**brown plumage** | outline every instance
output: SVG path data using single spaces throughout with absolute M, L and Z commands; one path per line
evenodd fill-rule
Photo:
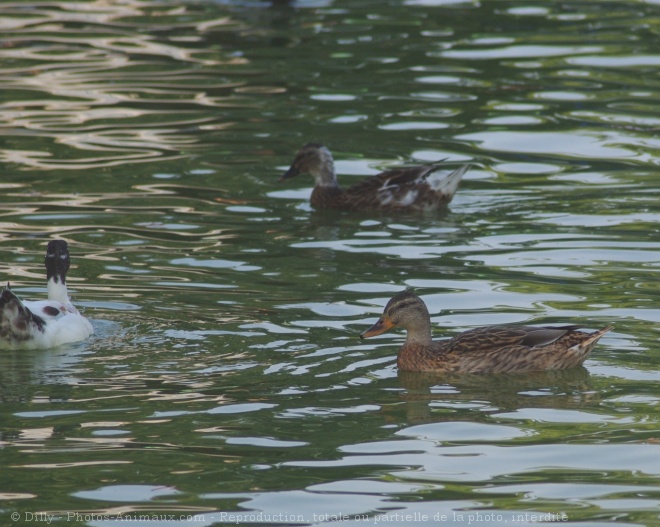
M 424 302 L 412 291 L 407 290 L 397 294 L 388 302 L 380 319 L 370 328 L 361 334 L 361 339 L 378 335 L 394 327 L 403 327 L 407 332 L 407 337 L 398 354 L 397 362 L 399 369 L 411 371 L 479 373 L 488 372 L 498 373 L 505 372 L 509 373 L 564 369 L 578 366 L 583 363 L 600 338 L 613 328 L 609 326 L 592 333 L 578 331 L 579 326 L 539 327 L 531 326 L 498 326 L 482 327 L 470 330 L 444 341 L 432 341 L 430 315 Z
M 341 189 L 337 182 L 332 154 L 325 146 L 310 142 L 298 152 L 289 170 L 281 176 L 280 181 L 290 178 L 302 173 L 309 173 L 315 178 L 315 185 L 311 197 L 311 205 L 317 209 L 336 209 L 356 211 L 376 210 L 389 211 L 410 210 L 431 211 L 445 206 L 452 200 L 462 177 L 470 166 L 464 165 L 448 174 L 436 173 L 442 166 L 437 163 L 414 167 L 390 170 L 365 179 L 345 190 Z

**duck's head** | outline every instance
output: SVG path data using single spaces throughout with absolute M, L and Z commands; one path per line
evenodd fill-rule
M 422 334 L 430 333 L 430 316 L 427 308 L 423 301 L 411 290 L 407 289 L 393 296 L 387 304 L 382 315 L 375 324 L 360 335 L 361 338 L 367 338 L 379 335 L 395 327 L 401 327 L 411 332 Z
M 280 181 L 292 178 L 300 174 L 309 173 L 314 177 L 317 185 L 336 185 L 336 177 L 333 158 L 327 147 L 317 143 L 308 143 L 299 150 L 294 159 L 289 169 L 280 177 Z
M 70 259 L 67 242 L 63 240 L 53 240 L 48 243 L 45 261 L 48 282 L 60 283 L 64 284 L 66 281 L 66 275 L 70 266 Z

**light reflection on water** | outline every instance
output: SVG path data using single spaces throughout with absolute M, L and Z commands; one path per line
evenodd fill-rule
M 234 25 L 230 17 L 203 20 L 195 17 L 187 22 L 173 9 L 168 17 L 166 6 L 136 2 L 110 3 L 93 2 L 62 4 L 56 10 L 45 7 L 30 10 L 30 16 L 20 18 L 26 13 L 18 5 L 11 7 L 0 25 L 6 37 L 0 56 L 5 65 L 1 68 L 6 88 L 18 95 L 16 101 L 4 101 L 0 128 L 21 130 L 24 141 L 15 140 L 17 146 L 0 148 L 0 160 L 34 170 L 62 169 L 73 170 L 93 170 L 130 163 L 147 162 L 159 157 L 178 158 L 180 150 L 194 147 L 195 139 L 182 129 L 204 126 L 213 129 L 229 125 L 217 123 L 212 115 L 203 116 L 198 107 L 230 107 L 229 97 L 240 83 L 211 78 L 196 71 L 196 65 L 230 67 L 245 63 L 240 57 L 220 56 L 212 51 L 193 47 L 201 40 L 199 33 Z M 149 32 L 139 32 L 140 19 L 148 20 L 153 15 Z M 155 35 L 163 31 L 178 33 L 170 42 Z M 168 106 L 176 106 L 176 113 L 162 111 Z M 52 143 L 57 144 L 58 157 L 53 155 Z M 180 33 L 191 32 L 187 38 Z
M 359 2 L 132 2 L 6 3 L 0 61 L 3 80 L 0 157 L 5 175 L 0 183 L 0 273 L 22 297 L 44 296 L 43 247 L 50 236 L 68 239 L 74 260 L 69 279 L 73 299 L 91 319 L 96 333 L 90 341 L 53 350 L 0 355 L 0 453 L 6 485 L 0 496 L 4 511 L 26 513 L 88 511 L 79 524 L 110 526 L 116 522 L 98 516 L 145 512 L 204 516 L 179 520 L 180 525 L 220 525 L 229 513 L 268 513 L 243 524 L 273 524 L 275 514 L 289 514 L 290 523 L 360 525 L 397 512 L 447 516 L 433 525 L 466 525 L 469 512 L 502 514 L 565 512 L 572 523 L 616 521 L 645 526 L 658 518 L 657 388 L 658 260 L 656 158 L 654 7 L 643 3 L 510 6 L 495 2 L 415 2 L 374 4 Z M 394 361 L 400 333 L 361 342 L 356 336 L 374 321 L 391 295 L 407 286 L 416 287 L 429 306 L 438 338 L 490 323 L 581 323 L 592 329 L 615 323 L 582 369 L 517 376 L 439 376 L 396 372 Z M 448 211 L 431 216 L 323 213 L 310 208 L 311 177 L 277 184 L 297 147 L 310 140 L 328 142 L 343 186 L 388 167 L 439 160 L 472 165 Z M 391 515 L 388 525 L 409 525 Z

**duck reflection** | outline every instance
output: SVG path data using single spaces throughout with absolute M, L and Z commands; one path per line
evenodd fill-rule
M 447 416 L 433 411 L 439 407 L 459 409 L 477 408 L 487 413 L 515 410 L 523 407 L 563 409 L 578 408 L 598 398 L 587 369 L 581 366 L 572 369 L 543 371 L 524 374 L 459 374 L 426 372 L 422 373 L 398 370 L 398 379 L 400 386 L 406 390 L 402 398 L 406 403 L 406 413 L 409 421 L 439 421 Z

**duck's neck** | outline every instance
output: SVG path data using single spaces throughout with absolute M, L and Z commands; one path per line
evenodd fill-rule
M 416 320 L 413 323 L 407 327 L 407 335 L 405 345 L 408 346 L 429 346 L 432 342 L 431 326 L 429 318 L 421 318 Z
M 404 344 L 400 349 L 397 356 L 397 362 L 399 369 L 409 371 L 424 371 L 429 369 L 429 365 L 435 361 L 431 336 L 430 323 L 425 326 L 411 329 L 409 328 L 407 334 L 407 338 Z
M 326 147 L 323 147 L 318 150 L 318 165 L 313 173 L 316 186 L 340 188 L 338 184 L 332 155 Z
M 64 277 L 54 277 L 49 278 L 47 285 L 48 297 L 49 300 L 64 303 L 68 303 L 69 301 L 68 293 L 66 283 Z

